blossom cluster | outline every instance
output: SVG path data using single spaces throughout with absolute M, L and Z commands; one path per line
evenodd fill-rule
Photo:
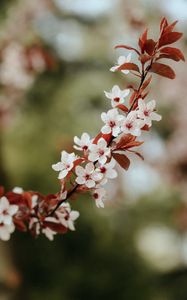
M 156 112 L 156 100 L 151 100 L 147 101 L 146 98 L 148 94 L 147 90 L 152 78 L 148 73 L 151 72 L 172 79 L 176 76 L 173 69 L 167 65 L 156 62 L 160 59 L 169 58 L 177 61 L 184 60 L 184 56 L 178 48 L 164 47 L 165 45 L 174 43 L 180 38 L 182 34 L 177 32 L 173 32 L 176 22 L 169 25 L 165 18 L 161 21 L 160 28 L 160 35 L 157 42 L 152 39 L 148 39 L 146 30 L 139 40 L 139 50 L 126 45 L 120 45 L 115 48 L 124 48 L 131 52 L 126 56 L 119 56 L 117 64 L 110 69 L 111 72 L 119 71 L 124 75 L 132 74 L 139 78 L 140 82 L 138 86 L 130 85 L 126 89 L 121 89 L 118 85 L 114 85 L 110 91 L 104 91 L 107 100 L 111 101 L 111 108 L 106 112 L 101 112 L 102 127 L 99 133 L 96 137 L 91 137 L 88 133 L 84 132 L 80 137 L 74 136 L 74 148 L 78 153 L 69 153 L 63 150 L 61 153 L 61 160 L 52 165 L 53 170 L 57 172 L 61 187 L 58 193 L 45 196 L 37 192 L 24 192 L 21 188 L 17 188 L 12 191 L 7 193 L 2 189 L 0 191 L 0 238 L 4 240 L 8 240 L 15 227 L 20 230 L 25 231 L 29 230 L 35 237 L 42 233 L 50 240 L 53 240 L 55 234 L 62 233 L 75 229 L 74 222 L 79 216 L 79 212 L 72 210 L 68 201 L 72 195 L 84 192 L 90 192 L 95 203 L 98 208 L 103 208 L 107 198 L 107 194 L 105 186 L 108 181 L 117 177 L 116 162 L 123 168 L 127 170 L 130 164 L 128 153 L 133 153 L 142 158 L 142 156 L 135 148 L 141 145 L 142 141 L 137 140 L 141 135 L 143 131 L 149 131 L 152 125 L 152 121 L 161 121 L 161 115 Z M 132 54 L 132 50 L 138 55 L 139 65 L 131 62 Z

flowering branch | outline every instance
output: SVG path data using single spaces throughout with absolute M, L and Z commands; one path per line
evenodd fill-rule
M 97 137 L 91 138 L 88 133 L 83 133 L 81 137 L 74 136 L 74 147 L 80 154 L 61 152 L 61 161 L 52 165 L 53 170 L 59 172 L 58 177 L 61 186 L 60 193 L 45 196 L 37 192 L 26 192 L 19 188 L 14 188 L 13 191 L 5 193 L 4 189 L 0 187 L 0 238 L 7 241 L 15 228 L 22 231 L 30 231 L 35 237 L 42 233 L 52 241 L 56 233 L 65 233 L 69 230 L 75 230 L 74 222 L 79 216 L 79 212 L 72 210 L 68 201 L 72 195 L 85 192 L 91 192 L 92 196 L 95 201 L 97 207 L 104 207 L 104 202 L 106 198 L 106 191 L 104 187 L 108 180 L 118 177 L 115 168 L 116 161 L 123 169 L 128 170 L 130 163 L 127 153 L 133 153 L 143 159 L 142 155 L 133 148 L 139 147 L 144 142 L 136 140 L 143 131 L 149 131 L 152 125 L 152 121 L 160 121 L 161 117 L 156 111 L 156 100 L 144 101 L 148 94 L 147 88 L 151 82 L 152 76 L 147 77 L 149 73 L 155 73 L 161 76 L 171 79 L 175 79 L 175 74 L 172 68 L 168 65 L 159 62 L 162 58 L 171 59 L 175 61 L 185 60 L 181 51 L 177 48 L 167 46 L 174 43 L 181 38 L 182 33 L 173 31 L 177 22 L 169 24 L 164 17 L 160 24 L 160 34 L 157 41 L 148 38 L 148 30 L 145 31 L 139 39 L 138 45 L 138 49 L 125 45 L 119 45 L 115 47 L 134 51 L 138 57 L 139 63 L 131 62 L 131 52 L 127 56 L 119 56 L 117 64 L 110 69 L 111 72 L 119 71 L 126 75 L 130 73 L 140 79 L 138 87 L 131 85 L 122 91 L 118 85 L 114 85 L 111 91 L 104 91 L 106 98 L 110 100 L 112 108 L 108 111 L 101 114 L 101 118 L 104 123 Z M 127 104 L 126 98 L 130 96 Z

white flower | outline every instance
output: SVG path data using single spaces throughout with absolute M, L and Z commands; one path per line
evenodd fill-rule
M 124 98 L 128 96 L 130 92 L 130 89 L 121 90 L 119 87 L 120 86 L 114 85 L 111 91 L 109 92 L 104 91 L 105 95 L 108 99 L 111 99 L 111 103 L 112 107 L 116 107 L 117 105 L 125 103 L 124 102 Z
M 111 153 L 111 152 L 110 148 L 107 147 L 107 143 L 105 139 L 104 138 L 100 138 L 97 143 L 98 144 L 91 144 L 89 148 L 90 152 L 88 158 L 89 160 L 93 162 L 98 160 L 99 162 L 103 164 L 107 161 L 107 157 L 110 157 Z
M 106 124 L 102 127 L 101 131 L 103 134 L 107 134 L 112 133 L 113 136 L 116 137 L 117 137 L 120 132 L 120 128 L 121 122 L 123 118 L 123 116 L 121 115 L 119 115 L 118 110 L 115 108 L 110 110 L 106 113 L 104 111 L 101 115 L 101 117 L 102 121 Z
M 81 185 L 85 185 L 86 187 L 91 188 L 95 187 L 97 181 L 101 180 L 103 176 L 101 173 L 99 173 L 96 171 L 93 163 L 88 163 L 84 168 L 81 166 L 77 166 L 75 170 L 76 173 L 78 177 L 77 177 L 75 181 L 79 184 Z
M 96 188 L 92 193 L 93 198 L 95 199 L 96 205 L 98 208 L 102 207 L 100 208 L 104 208 L 104 203 L 103 201 L 106 195 L 106 190 L 103 188 Z
M 36 235 L 39 235 L 40 233 L 40 225 L 37 218 L 36 217 L 32 217 L 29 222 L 29 229 L 32 229 L 35 224 L 35 229 Z
M 77 150 L 83 151 L 87 151 L 91 142 L 91 139 L 88 133 L 83 133 L 81 136 L 81 138 L 78 138 L 76 135 L 74 138 L 75 145 L 76 144 L 79 146 L 74 145 L 74 148 Z
M 156 101 L 154 100 L 151 101 L 146 104 L 142 99 L 139 99 L 138 104 L 138 108 L 137 113 L 138 117 L 144 121 L 144 124 L 149 126 L 149 128 L 152 124 L 152 121 L 160 121 L 162 117 L 154 111 L 156 106 Z
M 121 123 L 121 130 L 123 133 L 130 134 L 136 136 L 140 136 L 141 134 L 141 129 L 144 125 L 144 122 L 142 120 L 138 119 L 137 118 L 137 113 L 136 111 L 132 111 L 126 116 L 128 117 L 124 117 L 123 121 Z
M 114 159 L 112 159 L 109 163 L 102 165 L 100 165 L 98 169 L 96 170 L 101 172 L 102 175 L 103 173 L 103 178 L 100 183 L 101 184 L 103 185 L 107 183 L 107 179 L 112 179 L 116 178 L 118 174 L 117 174 L 116 170 L 112 169 L 114 168 L 116 163 Z
M 12 220 L 13 215 L 15 215 L 16 214 L 18 210 L 18 206 L 16 205 L 10 205 L 8 199 L 6 197 L 2 197 L 1 199 L 0 197 L 0 223 L 2 223 L 6 225 L 11 225 L 13 223 Z
M 42 233 L 51 241 L 55 240 L 54 239 L 54 235 L 56 235 L 56 232 L 47 227 L 47 228 L 42 229 Z
M 62 204 L 56 212 L 56 214 L 58 218 L 60 223 L 64 226 L 68 228 L 73 231 L 75 230 L 74 222 L 80 215 L 81 214 L 77 211 L 73 210 L 72 211 L 69 203 L 62 203 Z
M 114 72 L 122 65 L 126 63 L 129 63 L 131 60 L 131 53 L 130 53 L 126 56 L 128 57 L 122 56 L 121 56 L 118 58 L 117 65 L 113 66 L 110 70 L 110 71 Z M 129 70 L 122 70 L 121 72 L 125 74 L 128 74 L 129 72 Z
M 12 191 L 17 194 L 23 194 L 24 190 L 20 187 L 14 187 Z
M 62 151 L 61 154 L 61 161 L 56 164 L 53 164 L 52 167 L 54 170 L 60 172 L 58 178 L 61 179 L 65 178 L 69 171 L 73 168 L 74 164 L 73 164 L 76 159 L 77 158 L 75 154 L 73 153 L 70 154 L 65 151 Z
M 10 238 L 11 233 L 13 233 L 15 229 L 15 227 L 13 223 L 12 223 L 9 225 L 1 223 L 0 224 L 0 239 L 4 241 L 8 241 Z

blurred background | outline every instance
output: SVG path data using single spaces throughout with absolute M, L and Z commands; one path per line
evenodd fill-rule
M 143 136 L 145 144 L 142 148 L 142 153 L 145 157 L 144 163 L 133 156 L 131 166 L 128 172 L 119 169 L 119 177 L 108 185 L 109 197 L 104 209 L 97 209 L 94 202 L 87 195 L 72 202 L 72 208 L 80 210 L 81 216 L 77 221 L 76 231 L 55 238 L 53 243 L 42 237 L 35 240 L 28 234 L 15 233 L 9 242 L 0 242 L 0 300 L 37 300 L 43 298 L 47 300 L 93 300 L 97 299 L 134 300 L 187 300 L 187 134 L 187 115 L 186 94 L 187 78 L 186 63 L 171 63 L 176 71 L 178 77 L 174 81 L 154 76 L 149 100 L 156 98 L 163 120 L 158 124 L 154 124 L 151 132 Z M 129 51 L 113 50 L 114 45 L 121 43 L 136 45 L 138 36 L 148 26 L 153 36 L 157 36 L 161 17 L 166 16 L 170 21 L 179 20 L 177 30 L 185 32 L 180 46 L 186 54 L 187 43 L 187 0 L 181 0 L 88 0 L 1 0 L 0 19 L 0 184 L 9 189 L 19 185 L 26 190 L 37 190 L 45 194 L 58 192 L 59 186 L 56 173 L 51 169 L 51 165 L 59 160 L 61 150 L 72 151 L 73 137 L 85 131 L 95 136 L 101 126 L 100 113 L 110 108 L 109 102 L 104 97 L 103 90 L 110 90 L 113 84 L 118 84 L 122 87 L 135 80 L 131 75 L 127 77 L 108 71 L 119 55 L 126 55 Z

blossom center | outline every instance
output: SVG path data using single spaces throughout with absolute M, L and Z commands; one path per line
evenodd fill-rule
M 93 196 L 95 199 L 98 199 L 99 197 L 98 193 L 94 193 Z
M 113 100 L 118 103 L 120 101 L 120 97 L 115 97 Z
M 126 126 L 129 130 L 130 129 L 133 127 L 132 123 L 127 123 Z
M 110 127 L 112 128 L 116 125 L 114 121 L 110 121 L 109 124 Z
M 150 115 L 150 111 L 149 110 L 145 110 L 144 113 L 145 116 L 149 116 Z
M 100 149 L 99 150 L 99 154 L 100 156 L 104 155 L 104 150 Z
M 106 172 L 106 168 L 103 166 L 104 167 L 100 167 L 100 171 L 101 173 L 105 173 Z
M 88 146 L 86 145 L 84 145 L 83 148 L 83 150 L 86 150 L 84 151 L 88 150 Z

